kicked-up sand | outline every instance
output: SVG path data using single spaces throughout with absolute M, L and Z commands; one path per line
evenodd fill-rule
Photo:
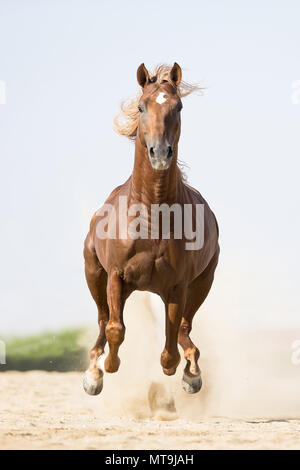
M 127 328 L 124 344 L 120 347 L 121 367 L 117 374 L 104 374 L 104 387 L 102 393 L 95 397 L 88 396 L 82 389 L 82 373 L 75 372 L 63 373 L 36 371 L 22 372 L 0 372 L 0 449 L 300 449 L 300 364 L 291 358 L 293 341 L 300 339 L 300 332 L 278 332 L 262 331 L 249 334 L 234 333 L 211 314 L 201 315 L 195 323 L 192 338 L 201 351 L 200 366 L 202 371 L 203 387 L 199 394 L 187 395 L 181 388 L 181 377 L 185 362 L 183 358 L 174 377 L 164 377 L 160 367 L 160 354 L 163 348 L 164 331 L 163 324 L 163 307 L 150 299 L 147 294 L 139 293 L 130 298 L 126 305 L 125 318 Z M 91 347 L 97 334 L 96 326 L 90 337 L 81 338 L 85 346 Z
M 101 396 L 91 398 L 83 392 L 81 385 L 82 373 L 51 373 L 34 371 L 25 373 L 9 372 L 1 373 L 0 434 L 0 449 L 300 449 L 300 419 L 283 418 L 273 419 L 266 418 L 246 419 L 219 417 L 208 417 L 190 420 L 162 411 L 152 418 L 147 410 L 147 403 L 140 398 L 136 404 L 132 400 L 122 415 L 102 413 L 100 404 Z M 136 406 L 136 417 L 134 412 L 130 413 L 130 408 Z

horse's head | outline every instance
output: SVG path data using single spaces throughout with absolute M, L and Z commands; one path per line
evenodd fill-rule
M 177 91 L 177 87 L 181 81 L 182 72 L 180 66 L 175 62 L 168 76 L 161 80 L 157 80 L 156 76 L 150 77 L 148 72 L 144 64 L 140 65 L 137 71 L 137 76 L 138 82 L 142 88 L 143 93 L 138 105 L 140 116 L 137 133 L 142 144 L 147 148 L 149 158 L 153 169 L 158 170 L 166 170 L 170 167 L 173 155 L 177 149 L 177 145 L 180 134 L 180 112 L 182 108 L 181 100 Z

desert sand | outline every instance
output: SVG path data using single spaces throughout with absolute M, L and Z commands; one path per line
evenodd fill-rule
M 194 421 L 162 413 L 152 417 L 143 406 L 142 399 L 136 404 L 136 417 L 127 410 L 123 416 L 112 415 L 108 416 L 101 412 L 100 397 L 89 397 L 82 390 L 80 373 L 62 373 L 30 372 L 26 373 L 6 372 L 1 375 L 0 430 L 0 449 L 300 449 L 300 419 L 236 419 L 221 417 L 206 417 Z M 133 401 L 129 407 L 134 405 Z
M 191 337 L 201 350 L 200 366 L 202 370 L 203 387 L 199 394 L 187 395 L 181 388 L 181 377 L 185 362 L 183 358 L 174 377 L 165 377 L 161 371 L 160 358 L 164 340 L 163 315 L 163 306 L 143 293 L 138 293 L 128 300 L 125 311 L 126 331 L 125 341 L 120 350 L 121 366 L 117 374 L 104 374 L 104 387 L 102 393 L 95 397 L 86 395 L 82 387 L 82 373 L 76 372 L 63 373 L 35 371 L 24 372 L 0 372 L 0 449 L 300 449 L 300 365 L 291 362 L 291 346 L 295 340 L 300 339 L 300 332 L 263 331 L 244 334 L 234 330 L 232 319 L 227 315 L 222 323 L 216 312 L 204 311 L 195 324 Z M 81 339 L 87 348 L 92 346 L 97 334 L 96 323 L 89 336 Z M 153 398 L 149 401 L 149 390 L 154 388 L 158 393 L 150 394 Z M 172 402 L 176 411 L 169 411 Z

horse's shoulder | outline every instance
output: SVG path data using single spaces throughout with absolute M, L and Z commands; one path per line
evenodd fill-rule
M 195 203 L 204 204 L 206 213 L 206 215 L 211 222 L 212 226 L 216 226 L 217 235 L 219 235 L 219 229 L 216 217 L 214 213 L 207 202 L 204 198 L 200 193 L 199 191 L 185 182 L 184 183 L 185 189 L 189 194 L 193 200 L 194 201 L 198 201 Z
M 109 196 L 106 200 L 105 203 L 108 204 L 113 202 L 115 198 L 122 190 L 127 188 L 131 179 L 131 177 L 129 177 L 123 184 L 118 186 L 111 192 Z
M 115 199 L 122 191 L 123 190 L 127 191 L 126 190 L 130 182 L 131 177 L 130 176 L 123 184 L 118 186 L 113 190 L 105 201 L 104 205 L 101 206 L 93 215 L 90 222 L 90 234 L 92 235 L 94 231 L 95 226 L 97 222 L 102 215 L 100 215 L 101 210 L 105 204 L 113 204 Z
M 185 189 L 189 195 L 193 197 L 193 199 L 195 199 L 198 201 L 196 202 L 207 204 L 207 203 L 203 197 L 198 190 L 191 186 L 186 182 L 183 182 Z

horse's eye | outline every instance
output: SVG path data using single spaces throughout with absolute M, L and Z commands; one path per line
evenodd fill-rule
M 182 107 L 183 107 L 181 102 L 179 102 L 177 106 L 177 110 L 179 113 L 182 109 Z
M 138 105 L 138 109 L 141 114 L 143 111 L 143 109 L 141 105 Z

